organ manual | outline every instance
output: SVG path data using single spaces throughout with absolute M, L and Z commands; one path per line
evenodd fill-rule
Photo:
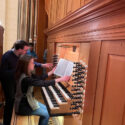
M 73 67 L 74 63 L 65 59 L 63 59 L 61 58 L 58 63 L 54 73 L 55 75 L 63 77 L 61 76 L 71 76 L 73 69 Z

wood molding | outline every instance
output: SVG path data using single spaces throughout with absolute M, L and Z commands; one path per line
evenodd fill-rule
M 81 23 L 85 23 L 90 20 L 93 19 L 95 19 L 104 15 L 120 9 L 125 7 L 125 1 L 123 0 L 107 0 L 103 1 L 99 0 L 94 0 L 96 1 L 93 1 L 86 5 L 74 12 L 70 14 L 66 17 L 65 18 L 58 22 L 52 27 L 48 29 L 46 29 L 45 33 L 49 35 L 50 34 L 52 34 L 58 31 L 59 31 L 75 26 L 73 25 L 77 25 Z
M 76 11 L 65 18 L 61 21 L 57 23 L 54 27 L 51 28 L 46 30 L 46 34 L 48 35 L 48 42 L 76 42 L 98 40 L 108 40 L 121 39 L 125 39 L 125 12 L 125 0 L 112 0 L 114 1 L 108 0 L 104 1 L 96 0 L 98 1 L 94 1 L 82 8 Z M 89 7 L 93 7 L 93 9 L 91 8 Z

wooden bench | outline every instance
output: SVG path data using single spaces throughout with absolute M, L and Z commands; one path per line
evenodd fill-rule
M 15 111 L 13 108 L 13 112 L 11 121 L 11 125 L 35 125 L 34 118 L 34 116 L 23 116 L 17 115 L 16 116 Z

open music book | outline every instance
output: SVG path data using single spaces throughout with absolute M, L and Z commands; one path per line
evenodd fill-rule
M 65 59 L 60 59 L 55 70 L 54 74 L 58 76 L 71 76 L 73 68 L 74 63 Z

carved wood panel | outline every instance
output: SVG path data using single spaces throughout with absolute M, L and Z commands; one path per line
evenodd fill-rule
M 125 117 L 125 97 L 124 99 L 125 91 L 125 79 L 124 75 L 125 63 L 125 40 L 119 40 L 115 41 L 107 41 L 103 42 L 101 52 L 99 68 L 97 83 L 96 98 L 95 102 L 94 117 L 93 125 L 112 125 L 110 124 L 117 125 L 124 125 Z

